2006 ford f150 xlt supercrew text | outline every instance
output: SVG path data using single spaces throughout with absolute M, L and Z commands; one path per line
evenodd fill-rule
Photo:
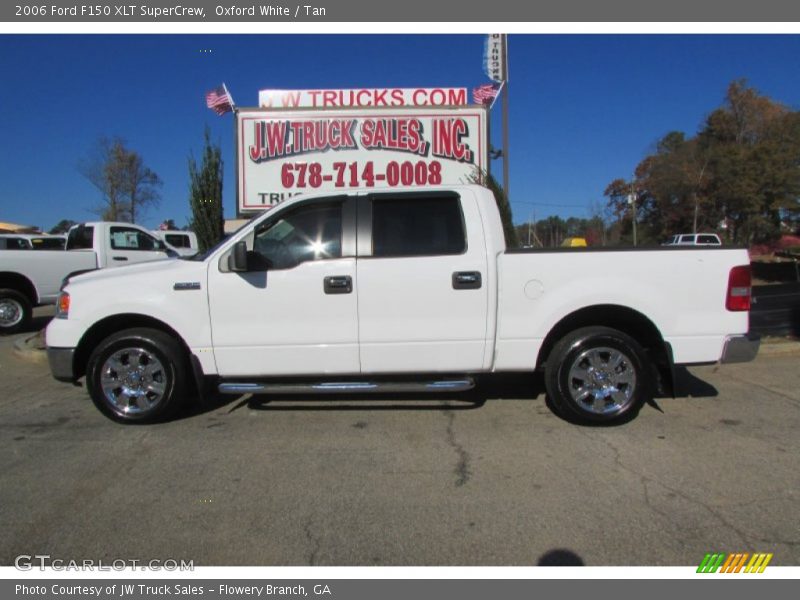
M 72 277 L 58 299 L 57 314 L 45 333 L 51 370 L 58 380 L 73 381 L 85 375 L 90 396 L 104 414 L 123 423 L 165 419 L 188 396 L 212 382 L 224 393 L 259 393 L 394 391 L 457 391 L 469 389 L 479 374 L 544 370 L 545 387 L 556 409 L 570 419 L 604 421 L 630 418 L 658 387 L 669 388 L 673 364 L 746 361 L 756 356 L 758 341 L 749 337 L 750 277 L 748 254 L 742 249 L 659 249 L 635 251 L 601 249 L 507 250 L 500 217 L 492 192 L 477 185 L 400 192 L 387 190 L 294 198 L 254 219 L 221 245 L 192 260 L 170 260 Z

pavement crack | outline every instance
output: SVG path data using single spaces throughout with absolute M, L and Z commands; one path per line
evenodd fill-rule
M 319 537 L 315 536 L 312 530 L 312 522 L 310 521 L 304 526 L 305 535 L 311 547 L 311 549 L 308 555 L 307 560 L 309 566 L 316 566 L 318 554 L 321 548 L 321 540 Z
M 775 389 L 769 386 L 761 384 L 751 380 L 743 380 L 733 376 L 729 373 L 725 374 L 728 378 L 743 384 L 750 385 L 780 397 L 788 401 L 795 406 L 800 407 L 800 400 Z
M 646 476 L 640 476 L 640 482 L 642 486 L 645 504 L 651 511 L 671 521 L 672 516 L 666 512 L 659 509 L 654 505 L 651 502 L 648 486 L 649 480 Z
M 754 541 L 759 542 L 766 544 L 779 545 L 783 545 L 794 548 L 800 546 L 800 541 L 786 540 L 773 539 L 767 538 L 753 538 Z
M 723 525 L 736 534 L 746 546 L 752 546 L 751 537 L 725 518 L 717 509 L 697 498 L 677 488 L 672 487 L 657 479 L 634 469 L 623 463 L 621 459 L 621 454 L 618 448 L 608 440 L 601 437 L 594 437 L 583 431 L 579 432 L 588 439 L 600 441 L 614 453 L 613 462 L 621 469 L 638 477 L 642 486 L 645 505 L 654 512 L 672 521 L 673 516 L 656 509 L 651 502 L 648 484 L 651 483 L 672 493 L 686 501 L 702 508 Z
M 470 455 L 457 440 L 455 434 L 454 429 L 455 413 L 451 410 L 445 409 L 444 414 L 447 420 L 446 434 L 447 443 L 455 450 L 457 457 L 457 462 L 453 472 L 456 476 L 455 487 L 461 487 L 467 483 L 471 477 L 472 473 L 470 469 Z

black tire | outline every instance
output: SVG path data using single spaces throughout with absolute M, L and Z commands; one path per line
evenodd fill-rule
M 96 407 L 108 418 L 121 423 L 149 423 L 165 420 L 174 415 L 184 401 L 188 387 L 189 367 L 184 350 L 175 338 L 161 331 L 147 328 L 133 328 L 113 334 L 101 342 L 89 357 L 86 373 L 87 388 Z
M 652 368 L 645 352 L 639 343 L 627 334 L 611 328 L 597 326 L 580 328 L 568 334 L 556 343 L 547 360 L 545 372 L 545 387 L 554 408 L 566 419 L 581 422 L 605 423 L 624 422 L 636 416 L 643 403 L 653 397 L 653 387 Z
M 29 299 L 23 294 L 15 290 L 5 288 L 0 290 L 0 334 L 12 334 L 28 326 L 32 317 L 32 305 Z

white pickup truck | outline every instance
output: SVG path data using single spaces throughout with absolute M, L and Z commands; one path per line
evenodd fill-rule
M 196 234 L 192 231 L 172 230 L 153 230 L 152 233 L 159 239 L 165 242 L 168 247 L 176 251 L 179 256 L 186 257 L 190 257 L 196 255 L 199 250 L 198 239 Z
M 214 381 L 221 393 L 254 393 L 418 391 L 462 391 L 473 386 L 476 374 L 544 370 L 547 391 L 557 409 L 569 418 L 602 421 L 630 418 L 658 387 L 668 388 L 673 364 L 745 361 L 754 358 L 759 342 L 747 336 L 751 273 L 745 249 L 657 249 L 636 251 L 599 249 L 507 250 L 494 195 L 478 185 L 400 192 L 388 190 L 296 197 L 257 217 L 217 247 L 195 260 L 168 261 L 72 278 L 59 297 L 57 314 L 46 332 L 50 368 L 56 379 L 72 382 L 85 375 L 89 394 L 102 413 L 122 423 L 164 419 L 188 396 Z
M 23 250 L 5 250 L 0 253 L 0 333 L 12 333 L 25 326 L 31 317 L 33 307 L 54 303 L 64 278 L 74 273 L 160 259 L 177 254 L 145 229 L 129 223 L 107 222 L 91 222 L 72 227 L 67 236 L 66 251 L 34 252 Z

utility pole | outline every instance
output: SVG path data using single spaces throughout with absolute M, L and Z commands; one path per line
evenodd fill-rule
M 633 246 L 636 247 L 637 245 L 637 218 L 636 201 L 636 197 L 634 191 L 634 184 L 632 181 L 631 186 L 631 192 L 628 197 L 628 201 L 631 206 L 632 210 L 633 239 Z
M 503 186 L 506 198 L 510 205 L 509 167 L 508 107 L 509 103 L 508 98 L 509 91 L 508 70 L 508 57 L 507 34 L 502 34 L 502 57 L 503 73 L 502 77 L 504 82 L 503 91 L 502 114 L 503 156 Z
M 531 245 L 531 240 L 532 226 L 531 221 L 529 218 L 528 225 L 528 229 L 527 246 L 530 247 Z

